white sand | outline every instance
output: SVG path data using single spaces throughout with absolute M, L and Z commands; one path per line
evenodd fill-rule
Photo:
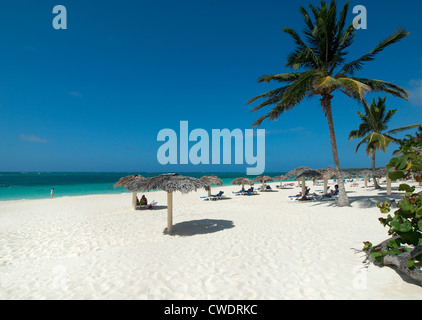
M 148 200 L 156 199 L 159 205 L 155 210 L 135 211 L 131 209 L 131 194 L 87 196 L 0 202 L 0 299 L 422 299 L 422 287 L 403 280 L 392 268 L 380 268 L 370 264 L 366 269 L 363 264 L 362 242 L 366 240 L 376 244 L 387 238 L 387 230 L 377 221 L 381 214 L 373 201 L 385 199 L 385 191 L 350 187 L 346 184 L 353 207 L 341 208 L 333 206 L 333 201 L 317 202 L 301 202 L 288 200 L 287 196 L 298 193 L 298 187 L 250 196 L 232 196 L 232 192 L 241 189 L 237 186 L 213 188 L 213 193 L 223 190 L 232 199 L 208 202 L 198 198 L 207 194 L 203 190 L 186 195 L 174 193 L 174 236 L 163 234 L 167 223 L 166 192 L 147 193 Z M 371 201 L 366 195 L 375 195 Z M 322 189 L 321 185 L 310 190 Z

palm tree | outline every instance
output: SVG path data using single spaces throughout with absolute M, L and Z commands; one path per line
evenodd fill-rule
M 375 157 L 377 149 L 385 152 L 388 146 L 388 145 L 396 139 L 390 136 L 390 132 L 384 132 L 388 127 L 388 123 L 397 111 L 397 109 L 387 110 L 385 102 L 386 96 L 383 98 L 378 98 L 378 102 L 375 102 L 375 97 L 369 107 L 365 100 L 363 102 L 365 113 L 365 115 L 358 111 L 358 115 L 361 120 L 358 130 L 352 130 L 349 134 L 349 141 L 358 138 L 362 138 L 356 147 L 355 154 L 361 145 L 366 141 L 366 151 L 368 156 L 372 154 L 372 174 L 375 175 Z M 377 190 L 381 188 L 374 177 L 374 186 Z
M 329 5 L 321 0 L 321 7 L 316 7 L 309 5 L 313 19 L 304 8 L 300 6 L 300 11 L 303 16 L 305 24 L 304 31 L 306 42 L 301 38 L 297 32 L 290 28 L 286 28 L 282 30 L 292 36 L 296 45 L 296 49 L 288 55 L 286 67 L 292 68 L 295 72 L 261 76 L 257 82 L 268 82 L 275 81 L 287 84 L 248 100 L 249 104 L 260 98 L 265 98 L 264 102 L 255 107 L 252 112 L 267 106 L 274 106 L 270 112 L 255 121 L 254 126 L 258 126 L 266 119 L 275 120 L 283 113 L 298 105 L 305 97 L 320 96 L 320 104 L 327 119 L 334 162 L 336 170 L 340 175 L 341 170 L 338 154 L 332 114 L 331 102 L 334 91 L 339 91 L 361 102 L 368 91 L 379 91 L 388 93 L 407 100 L 408 94 L 405 90 L 394 84 L 379 80 L 354 77 L 354 73 L 362 68 L 365 62 L 374 60 L 375 56 L 390 45 L 395 43 L 408 35 L 405 30 L 399 29 L 376 46 L 372 51 L 353 61 L 346 63 L 347 51 L 353 42 L 355 30 L 352 24 L 346 27 L 346 18 L 348 10 L 348 3 L 347 1 L 337 17 L 336 1 L 332 0 Z M 339 206 L 348 206 L 349 202 L 345 190 L 343 181 L 339 178 Z
M 372 169 L 373 177 L 375 174 L 375 155 L 377 150 L 381 150 L 385 152 L 388 146 L 392 142 L 398 142 L 399 140 L 391 136 L 393 134 L 419 126 L 421 124 L 412 125 L 403 127 L 388 131 L 384 131 L 388 129 L 388 123 L 397 111 L 397 109 L 387 110 L 385 100 L 386 102 L 387 95 L 383 98 L 379 98 L 377 103 L 374 98 L 370 106 L 369 107 L 365 100 L 363 102 L 365 113 L 365 115 L 358 111 L 358 114 L 361 120 L 358 130 L 352 130 L 349 135 L 349 140 L 358 138 L 362 138 L 356 148 L 355 153 L 357 152 L 360 146 L 364 143 L 366 143 L 366 151 L 368 156 L 372 154 Z M 374 185 L 375 189 L 380 189 L 380 187 L 374 178 Z

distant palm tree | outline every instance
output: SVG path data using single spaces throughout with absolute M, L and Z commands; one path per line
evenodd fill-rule
M 390 45 L 395 43 L 408 35 L 405 30 L 399 29 L 376 46 L 373 50 L 356 60 L 346 63 L 345 61 L 349 48 L 353 42 L 355 30 L 352 24 L 346 27 L 346 18 L 348 10 L 348 3 L 347 1 L 337 17 L 336 1 L 332 0 L 329 5 L 321 0 L 321 7 L 315 7 L 309 4 L 313 19 L 304 8 L 300 6 L 300 11 L 303 16 L 305 24 L 304 32 L 306 41 L 302 40 L 298 33 L 289 27 L 282 30 L 292 36 L 295 41 L 296 49 L 288 55 L 286 66 L 296 70 L 302 69 L 302 71 L 270 75 L 262 75 L 257 82 L 267 82 L 274 81 L 286 83 L 286 85 L 270 91 L 249 100 L 249 104 L 260 98 L 265 98 L 264 102 L 255 107 L 252 112 L 267 106 L 274 106 L 268 114 L 259 118 L 255 121 L 254 126 L 258 126 L 266 119 L 275 120 L 283 113 L 288 111 L 299 104 L 305 97 L 320 96 L 320 103 L 327 119 L 334 162 L 336 170 L 340 175 L 341 171 L 336 142 L 331 103 L 334 91 L 340 91 L 350 97 L 359 101 L 363 101 L 365 93 L 369 91 L 379 91 L 388 93 L 407 100 L 408 93 L 397 85 L 383 81 L 354 77 L 354 73 L 362 68 L 365 62 L 374 60 L 375 56 Z M 349 201 L 345 191 L 343 180 L 339 179 L 339 195 L 338 206 L 349 206 Z
M 387 96 L 383 98 L 379 98 L 377 103 L 374 98 L 370 106 L 369 107 L 365 100 L 363 102 L 365 114 L 358 112 L 361 122 L 357 130 L 352 130 L 349 135 L 349 140 L 358 138 L 362 138 L 356 148 L 355 153 L 357 152 L 360 146 L 364 143 L 366 143 L 366 151 L 368 155 L 372 155 L 372 168 L 373 178 L 375 174 L 375 157 L 377 149 L 385 152 L 388 146 L 392 142 L 398 142 L 399 140 L 390 135 L 419 126 L 421 124 L 412 125 L 388 131 L 386 131 L 388 127 L 388 123 L 397 111 L 397 109 L 388 110 L 385 103 Z M 374 177 L 374 188 L 380 189 L 380 187 Z

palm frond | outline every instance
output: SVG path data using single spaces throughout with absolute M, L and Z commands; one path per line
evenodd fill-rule
M 406 100 L 407 100 L 408 96 L 409 96 L 408 92 L 404 89 L 392 83 L 387 82 L 379 80 L 353 77 L 352 79 L 353 79 L 360 82 L 365 84 L 369 87 L 372 92 L 383 92 L 388 93 L 396 97 L 402 98 Z
M 290 28 L 283 28 L 282 30 L 287 33 L 293 37 L 297 45 L 297 49 L 288 56 L 287 61 L 286 67 L 290 67 L 296 70 L 302 67 L 302 66 L 314 68 L 321 68 L 322 63 L 318 57 L 311 48 L 306 45 L 300 37 L 297 32 Z
M 314 78 L 323 74 L 317 70 L 312 70 L 302 73 L 298 80 L 291 84 L 283 88 L 283 93 L 277 97 L 282 99 L 270 99 L 258 106 L 251 111 L 256 111 L 266 105 L 272 104 L 276 104 L 274 108 L 265 116 L 258 118 L 252 126 L 259 126 L 262 122 L 264 120 L 268 118 L 271 120 L 277 119 L 279 115 L 289 110 L 301 102 L 307 95 L 312 94 L 311 88 Z
M 360 58 L 351 62 L 347 64 L 342 68 L 340 72 L 343 72 L 347 74 L 354 74 L 355 71 L 362 69 L 364 62 L 366 62 L 374 60 L 375 56 L 382 51 L 387 47 L 397 42 L 408 35 L 409 33 L 403 29 L 399 27 L 394 33 L 383 40 L 371 51 Z
M 267 98 L 267 100 L 263 102 L 250 111 L 254 112 L 260 109 L 265 106 L 274 104 L 282 100 L 284 92 L 288 89 L 288 85 L 284 87 L 278 88 L 265 93 L 261 95 L 255 97 L 249 100 L 247 103 L 250 104 L 256 100 L 259 99 L 263 98 Z
M 364 83 L 355 79 L 351 78 L 343 77 L 337 78 L 340 87 L 347 91 L 350 95 L 356 99 L 363 100 L 364 100 L 364 96 L 369 90 L 370 92 L 370 87 Z
M 264 75 L 258 78 L 257 82 L 264 82 L 268 83 L 272 81 L 285 82 L 291 82 L 295 81 L 299 78 L 302 73 L 284 73 L 282 74 L 268 75 Z
M 420 124 L 415 124 L 402 127 L 391 130 L 390 130 L 386 133 L 390 134 L 394 134 L 407 130 L 412 129 L 417 127 L 422 126 L 422 123 L 418 123 Z

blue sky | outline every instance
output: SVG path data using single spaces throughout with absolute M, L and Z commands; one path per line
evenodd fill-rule
M 294 49 L 293 40 L 280 29 L 290 27 L 301 33 L 304 24 L 298 6 L 320 3 L 312 0 L 300 1 L 271 0 L 251 1 L 184 1 L 28 1 L 3 1 L 0 5 L 0 151 L 0 171 L 244 171 L 244 165 L 160 165 L 157 160 L 157 150 L 163 144 L 156 139 L 160 129 L 170 128 L 178 132 L 179 121 L 189 121 L 189 129 L 250 129 L 253 121 L 265 112 L 249 113 L 252 108 L 246 101 L 274 87 L 255 81 L 261 75 L 287 72 L 286 57 Z M 348 59 L 358 58 L 400 27 L 404 27 L 411 34 L 400 42 L 386 49 L 355 75 L 393 82 L 407 89 L 412 94 L 408 102 L 392 97 L 387 97 L 387 107 L 399 109 L 389 128 L 422 122 L 422 33 L 422 9 L 420 0 L 399 1 L 383 0 L 351 0 L 348 21 L 353 21 L 352 7 L 363 4 L 367 9 L 368 28 L 357 33 Z M 266 171 L 286 171 L 302 165 L 314 168 L 333 166 L 328 127 L 318 99 L 305 101 L 274 122 L 266 121 L 259 127 L 266 130 Z M 358 112 L 362 107 L 340 93 L 336 93 L 333 102 L 333 111 L 340 161 L 343 168 L 368 167 L 372 164 L 363 149 L 354 154 L 357 141 L 348 142 L 348 133 L 359 126 Z M 52 25 L 54 6 L 62 4 L 67 8 L 67 30 L 55 30 Z M 377 152 L 377 166 L 385 165 L 396 147 L 392 144 L 385 154 Z M 337 1 L 340 8 L 345 1 Z M 375 95 L 368 94 L 368 101 Z

